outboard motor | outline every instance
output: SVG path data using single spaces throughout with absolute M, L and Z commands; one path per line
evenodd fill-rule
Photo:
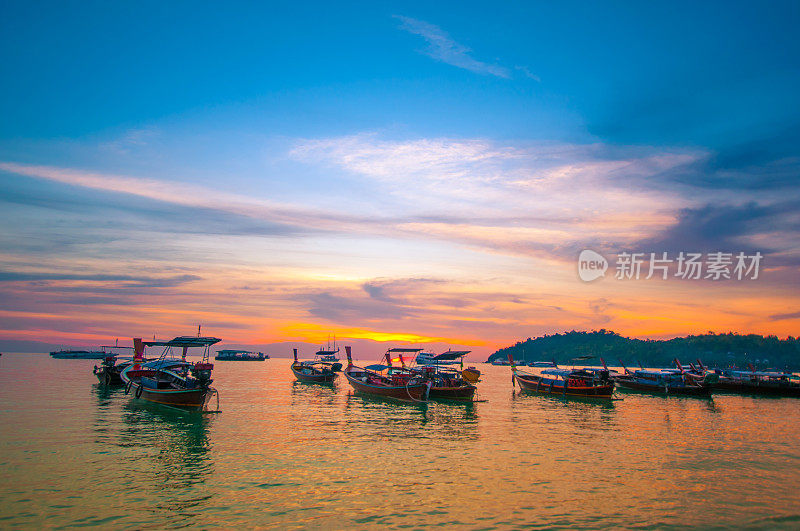
M 213 369 L 213 364 L 211 363 L 198 362 L 191 368 L 191 372 L 194 378 L 196 378 L 201 387 L 205 388 L 209 386 L 213 380 L 211 378 L 211 373 Z

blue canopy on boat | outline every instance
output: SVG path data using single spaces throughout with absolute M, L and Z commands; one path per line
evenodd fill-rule
M 662 370 L 656 369 L 652 370 L 648 369 L 640 369 L 632 372 L 638 375 L 661 376 L 680 376 L 681 374 L 680 372 L 674 369 L 668 369 Z
M 180 336 L 168 341 L 143 341 L 143 344 L 147 346 L 192 347 L 203 347 L 215 344 L 221 341 L 221 339 L 213 337 Z
M 390 367 L 386 365 L 378 364 L 375 364 L 367 366 L 366 365 L 365 369 L 378 372 L 389 369 Z
M 170 367 L 193 366 L 193 363 L 181 360 L 175 359 L 160 359 L 147 362 L 142 365 L 143 367 L 157 369 Z
M 432 358 L 433 361 L 447 361 L 459 359 L 472 351 L 448 351 L 441 354 L 437 355 Z
M 545 374 L 557 376 L 567 377 L 576 371 L 569 369 L 549 368 L 541 371 L 542 374 Z

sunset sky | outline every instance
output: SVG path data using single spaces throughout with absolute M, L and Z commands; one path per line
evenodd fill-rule
M 569 330 L 608 329 L 639 338 L 662 338 L 714 330 L 797 336 L 800 332 L 800 10 L 798 2 L 697 2 L 354 3 L 40 2 L 6 1 L 0 12 L 0 350 L 35 350 L 38 345 L 96 345 L 118 338 L 190 335 L 198 325 L 227 344 L 258 347 L 281 342 L 321 343 L 332 333 L 371 352 L 409 343 L 435 347 L 464 346 L 481 356 L 526 337 Z M 726 280 L 663 278 L 617 280 L 612 263 L 606 277 L 587 284 L 578 277 L 577 256 L 589 248 L 612 260 L 621 252 L 726 252 L 764 255 L 758 279 Z

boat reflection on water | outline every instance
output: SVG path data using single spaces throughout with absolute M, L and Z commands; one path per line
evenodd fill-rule
M 479 405 L 473 402 L 455 403 L 432 403 L 426 412 L 426 417 L 423 424 L 432 437 L 440 437 L 445 440 L 458 441 L 475 440 L 479 439 L 478 424 L 479 417 L 478 412 Z
M 471 402 L 424 403 L 410 402 L 405 403 L 394 400 L 356 393 L 350 393 L 346 396 L 345 407 L 345 422 L 349 436 L 361 438 L 367 435 L 385 438 L 420 438 L 443 441 L 469 440 L 478 439 L 478 404 Z
M 617 401 L 554 395 L 543 395 L 533 394 L 520 390 L 512 393 L 511 400 L 512 417 L 515 425 L 525 424 L 558 431 L 564 429 L 564 433 L 571 433 L 572 438 L 578 440 L 594 436 L 598 433 L 616 430 L 618 425 L 617 412 Z
M 562 408 L 566 410 L 584 409 L 599 410 L 614 410 L 617 400 L 598 400 L 593 397 L 587 397 L 553 394 L 532 394 L 521 389 L 519 390 L 513 389 L 511 394 L 512 406 L 516 402 L 522 404 L 541 404 L 545 407 L 554 408 Z
M 93 393 L 97 401 L 97 407 L 107 407 L 111 405 L 115 397 L 124 395 L 124 390 L 122 387 L 114 386 L 108 386 L 101 383 L 94 383 L 91 387 Z
M 335 383 L 330 383 L 326 385 L 316 385 L 296 380 L 291 383 L 290 391 L 292 400 L 292 406 L 302 405 L 307 404 L 311 406 L 329 405 L 333 405 L 337 403 L 339 395 L 339 386 Z
M 136 487 L 148 494 L 159 491 L 158 502 L 150 509 L 164 512 L 162 516 L 175 525 L 191 525 L 191 520 L 209 501 L 210 496 L 205 493 L 205 484 L 214 471 L 214 463 L 210 455 L 211 447 L 208 432 L 215 418 L 196 411 L 173 410 L 153 403 L 127 401 L 124 406 L 122 414 L 123 428 L 118 435 L 116 444 L 129 452 L 134 451 L 137 457 L 120 464 L 120 475 L 136 476 Z

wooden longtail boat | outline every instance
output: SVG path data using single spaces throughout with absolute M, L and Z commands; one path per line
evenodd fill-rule
M 121 347 L 116 345 L 114 346 L 106 346 L 100 347 L 109 354 L 103 360 L 102 364 L 93 368 L 93 372 L 97 377 L 101 385 L 122 385 L 122 381 L 120 376 L 122 371 L 133 363 L 133 358 L 129 355 L 121 358 L 113 349 L 133 350 L 133 347 Z
M 387 351 L 387 359 L 394 361 L 394 354 L 398 354 L 400 362 L 403 368 L 432 381 L 431 387 L 428 395 L 430 399 L 436 399 L 468 401 L 472 400 L 476 391 L 477 387 L 465 379 L 463 371 L 463 357 L 471 351 L 448 351 L 438 355 L 416 356 L 415 361 L 418 365 L 407 369 L 403 357 L 403 353 L 414 352 L 420 352 L 420 349 L 394 348 Z M 481 373 L 473 368 L 470 377 L 477 373 L 476 382 Z M 457 364 L 461 367 L 458 369 L 452 366 Z
M 617 385 L 624 389 L 649 392 L 650 393 L 670 395 L 710 396 L 712 388 L 711 382 L 717 378 L 699 379 L 687 375 L 680 371 L 667 369 L 663 370 L 657 369 L 643 369 L 630 371 L 620 362 L 625 374 L 615 375 L 614 380 Z
M 611 399 L 614 391 L 614 382 L 610 379 L 608 370 L 562 369 L 555 367 L 542 369 L 538 374 L 519 371 L 514 363 L 513 354 L 508 355 L 512 371 L 512 385 L 516 383 L 524 391 L 574 397 Z
M 133 392 L 135 398 L 175 407 L 195 409 L 204 409 L 213 395 L 218 395 L 217 389 L 211 387 L 213 364 L 209 363 L 209 347 L 222 340 L 212 337 L 203 337 L 181 336 L 168 341 L 149 341 L 143 342 L 141 338 L 134 338 L 135 355 L 133 364 L 122 371 L 121 378 L 126 387 L 126 393 Z M 165 347 L 160 357 L 153 361 L 145 362 L 143 354 L 145 346 L 154 346 Z M 194 347 L 203 348 L 203 360 L 195 363 L 186 361 L 187 350 Z M 181 347 L 183 356 L 179 359 L 168 357 L 174 347 Z
M 703 366 L 702 362 L 698 361 L 698 369 L 706 373 L 711 372 L 719 376 L 719 380 L 714 385 L 714 390 L 737 393 L 770 396 L 800 397 L 800 377 L 792 373 L 779 371 L 756 371 L 753 365 L 749 365 L 749 371 L 730 369 L 724 370 L 716 369 L 710 370 Z
M 348 365 L 344 371 L 345 377 L 354 390 L 359 392 L 392 399 L 421 402 L 427 400 L 431 382 L 407 371 L 399 372 L 385 376 L 381 373 L 391 368 L 391 360 L 387 357 L 388 365 L 371 365 L 364 368 L 353 366 L 350 346 L 345 346 Z
M 298 361 L 297 348 L 293 349 L 294 361 L 291 366 L 291 370 L 298 381 L 310 383 L 330 383 L 334 381 L 337 375 L 341 370 L 342 364 L 330 359 L 336 360 L 335 355 L 338 351 L 321 350 L 316 353 L 314 361 Z

